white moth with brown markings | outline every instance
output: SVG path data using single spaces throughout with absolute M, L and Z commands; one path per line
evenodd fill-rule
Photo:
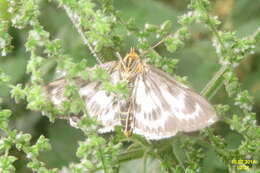
M 129 136 L 133 133 L 141 135 L 150 140 L 158 140 L 174 136 L 178 132 L 190 132 L 198 130 L 208 126 L 217 121 L 216 113 L 213 107 L 208 101 L 188 87 L 182 84 L 166 73 L 156 68 L 141 61 L 138 54 L 132 49 L 124 59 L 118 62 L 114 61 L 103 64 L 100 66 L 110 74 L 110 82 L 114 84 L 122 80 L 127 80 L 130 93 L 128 100 L 120 99 L 115 95 L 110 94 L 101 89 L 101 81 L 95 81 L 90 83 L 84 84 L 83 80 L 79 78 L 75 80 L 79 86 L 79 93 L 85 103 L 89 116 L 95 116 L 103 128 L 99 129 L 100 134 L 113 131 L 115 126 L 119 125 L 123 126 L 125 136 Z M 52 101 L 54 105 L 59 106 L 64 99 L 63 94 L 65 80 L 61 79 L 49 84 L 45 88 L 48 98 Z

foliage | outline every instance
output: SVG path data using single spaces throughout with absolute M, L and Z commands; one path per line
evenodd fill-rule
M 188 6 L 189 11 L 178 18 L 179 28 L 173 33 L 172 21 L 168 20 L 164 21 L 160 24 L 152 24 L 146 23 L 139 26 L 135 18 L 124 19 L 111 0 L 86 1 L 82 0 L 53 0 L 53 2 L 43 2 L 39 0 L 0 0 L 0 50 L 2 56 L 6 56 L 14 51 L 11 28 L 26 32 L 25 51 L 30 55 L 26 67 L 26 72 L 31 79 L 24 84 L 13 84 L 12 77 L 0 70 L 0 83 L 9 88 L 10 95 L 17 105 L 25 101 L 27 109 L 44 113 L 52 121 L 62 118 L 60 114 L 68 115 L 83 113 L 80 122 L 76 125 L 84 134 L 84 140 L 78 142 L 78 147 L 76 154 L 78 161 L 65 165 L 61 168 L 52 168 L 40 159 L 41 152 L 51 150 L 51 140 L 41 135 L 37 140 L 32 140 L 32 135 L 11 127 L 10 118 L 14 109 L 1 107 L 0 114 L 0 127 L 1 131 L 0 148 L 0 172 L 15 172 L 14 164 L 18 158 L 13 154 L 13 149 L 26 154 L 26 165 L 31 171 L 40 173 L 69 172 L 81 173 L 86 172 L 122 172 L 125 162 L 135 161 L 137 159 L 142 159 L 143 172 L 154 169 L 161 172 L 184 172 L 188 173 L 203 172 L 211 172 L 202 167 L 209 150 L 216 154 L 216 163 L 222 166 L 223 171 L 237 172 L 238 165 L 231 161 L 238 160 L 259 160 L 260 129 L 257 125 L 256 114 L 252 111 L 253 101 L 248 91 L 243 89 L 235 72 L 237 66 L 250 55 L 254 54 L 260 39 L 260 29 L 251 35 L 240 38 L 235 31 L 226 31 L 217 29 L 221 26 L 220 20 L 212 14 L 212 6 L 208 0 L 191 0 Z M 227 96 L 231 101 L 228 105 L 224 102 L 216 106 L 220 121 L 228 125 L 231 131 L 242 137 L 238 146 L 230 148 L 223 134 L 214 128 L 209 128 L 202 131 L 198 138 L 184 134 L 180 134 L 173 138 L 160 141 L 147 141 L 137 135 L 126 139 L 118 128 L 113 136 L 101 136 L 96 133 L 98 126 L 97 122 L 88 116 L 83 101 L 78 94 L 78 87 L 74 79 L 79 76 L 88 80 L 102 80 L 103 88 L 120 96 L 127 97 L 128 92 L 124 82 L 113 85 L 107 82 L 108 75 L 98 66 L 94 68 L 91 74 L 86 72 L 85 68 L 90 65 L 89 58 L 78 58 L 68 53 L 61 39 L 55 37 L 46 30 L 40 19 L 44 12 L 40 8 L 46 4 L 63 9 L 92 55 L 91 58 L 95 58 L 97 64 L 115 57 L 121 56 L 118 50 L 124 50 L 126 46 L 123 40 L 132 39 L 138 40 L 135 46 L 139 50 L 141 55 L 145 55 L 144 60 L 169 73 L 175 75 L 178 59 L 168 58 L 169 53 L 176 54 L 189 43 L 193 36 L 192 27 L 197 24 L 205 27 L 214 47 L 220 65 L 219 70 L 200 93 L 211 100 L 224 85 Z M 43 87 L 49 71 L 56 65 L 56 71 L 64 74 L 67 82 L 64 95 L 66 99 L 61 108 L 55 108 L 44 96 Z M 243 164 L 250 167 L 249 172 L 259 172 L 259 164 Z M 160 168 L 148 168 L 148 161 L 160 167 Z M 154 49 L 162 49 L 162 55 Z M 152 42 L 158 42 L 153 46 Z M 181 80 L 187 80 L 176 76 Z

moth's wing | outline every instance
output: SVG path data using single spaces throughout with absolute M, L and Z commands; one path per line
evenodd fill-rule
M 65 99 L 63 93 L 64 95 L 64 90 L 67 83 L 66 79 L 62 78 L 60 78 L 44 86 L 44 91 L 47 97 L 55 106 L 59 106 L 64 100 Z M 112 70 L 115 64 L 115 60 L 111 62 L 105 63 L 100 65 L 101 67 L 109 73 L 112 73 Z M 89 81 L 83 80 L 82 78 L 78 77 L 74 78 L 74 80 L 78 88 L 80 88 L 84 86 L 89 84 Z M 86 71 L 90 72 L 94 69 L 92 68 L 87 68 Z
M 134 133 L 142 135 L 147 139 L 156 140 L 174 136 L 178 131 L 191 132 L 209 126 L 217 120 L 216 112 L 210 103 L 200 95 L 184 85 L 176 81 L 175 79 L 164 72 L 149 65 L 146 73 L 137 77 L 135 81 L 135 86 L 133 91 L 134 119 Z
M 64 93 L 65 85 L 66 87 L 67 83 L 66 79 L 62 78 L 56 80 L 55 81 L 48 84 L 44 86 L 44 91 L 47 98 L 56 106 L 60 106 L 63 101 L 65 100 Z M 78 77 L 74 79 L 76 83 L 79 88 L 83 86 L 88 84 L 88 81 L 82 79 Z
M 104 90 L 102 90 L 101 82 L 96 81 L 80 89 L 80 94 L 83 99 L 84 99 L 89 116 L 93 116 L 97 117 L 98 122 L 103 126 L 99 130 L 100 133 L 104 133 L 109 132 L 114 130 L 114 126 L 122 124 L 120 122 L 120 108 L 124 105 L 126 104 L 124 100 L 120 100 L 116 95 L 111 93 L 111 94 L 108 93 Z M 111 74 L 111 83 L 115 83 L 119 81 L 119 72 L 114 70 Z
M 80 78 L 76 78 L 75 80 L 80 89 L 79 90 L 79 95 L 83 98 L 89 115 L 93 117 L 95 115 L 97 119 L 104 128 L 101 128 L 100 131 L 104 133 L 113 130 L 113 126 L 120 124 L 119 114 L 120 110 L 120 104 L 123 104 L 116 97 L 115 95 L 109 95 L 108 93 L 101 89 L 101 81 L 96 81 L 89 83 L 85 81 Z M 59 79 L 45 86 L 45 92 L 50 101 L 56 106 L 60 106 L 65 99 L 63 95 L 66 84 L 66 79 Z M 119 72 L 115 68 L 117 62 L 113 61 L 101 65 L 102 68 L 107 71 L 110 75 L 110 82 L 115 83 L 119 81 Z M 79 119 L 79 116 L 70 116 L 70 122 L 73 127 L 76 123 Z M 86 69 L 90 71 L 93 69 Z

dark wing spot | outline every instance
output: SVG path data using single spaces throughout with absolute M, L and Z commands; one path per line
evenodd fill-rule
M 172 132 L 179 131 L 177 129 L 179 121 L 173 116 L 168 116 L 168 118 L 165 123 L 164 126 L 165 131 L 168 132 Z
M 196 109 L 195 105 L 197 104 L 197 101 L 190 95 L 191 96 L 185 95 L 184 101 L 185 103 L 184 102 L 185 107 L 182 111 L 184 114 L 188 116 L 189 115 L 193 113 Z

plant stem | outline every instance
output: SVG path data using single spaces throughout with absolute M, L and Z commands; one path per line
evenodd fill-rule
M 104 172 L 105 173 L 107 173 L 106 164 L 104 160 L 102 149 L 99 147 L 99 149 L 98 149 L 101 156 L 101 161 Z
M 143 157 L 143 173 L 146 173 L 146 169 L 148 156 L 146 152 Z
M 217 92 L 223 85 L 224 83 L 223 77 L 222 77 L 225 72 L 227 71 L 228 67 L 227 65 L 222 65 L 220 69 L 216 72 L 212 79 L 210 80 L 206 86 L 201 92 L 202 95 L 206 97 L 210 100 Z M 217 29 L 213 23 L 211 22 L 209 14 L 206 12 L 207 21 L 207 25 L 212 32 L 214 36 L 215 36 L 221 47 L 222 50 L 223 48 L 224 50 L 225 46 Z M 201 7 L 204 7 L 202 4 Z M 205 7 L 204 10 L 206 11 Z M 221 56 L 223 56 L 222 54 Z
M 84 31 L 82 27 L 80 25 L 80 20 L 79 22 L 80 17 L 67 6 L 65 5 L 63 5 L 63 7 L 65 10 L 72 23 L 75 27 L 77 30 L 77 31 L 80 35 L 81 39 L 82 39 L 84 44 L 88 47 L 91 53 L 96 59 L 99 64 L 102 64 L 101 58 L 99 57 L 92 46 L 89 42 L 84 33 Z
M 126 162 L 127 161 L 140 158 L 143 157 L 144 153 L 144 149 L 140 148 L 142 149 L 137 149 L 129 151 L 122 153 L 118 156 L 118 163 Z
M 220 71 L 217 71 L 213 77 L 207 84 L 201 92 L 201 96 L 202 95 L 206 97 L 210 100 L 222 86 L 224 83 L 223 74 L 227 71 L 228 67 L 229 66 L 223 66 L 218 70 Z
M 175 147 L 174 146 L 173 144 L 172 146 L 172 151 L 176 159 L 179 163 L 179 164 L 183 170 L 184 171 L 185 171 L 185 167 L 184 164 L 176 151 Z

